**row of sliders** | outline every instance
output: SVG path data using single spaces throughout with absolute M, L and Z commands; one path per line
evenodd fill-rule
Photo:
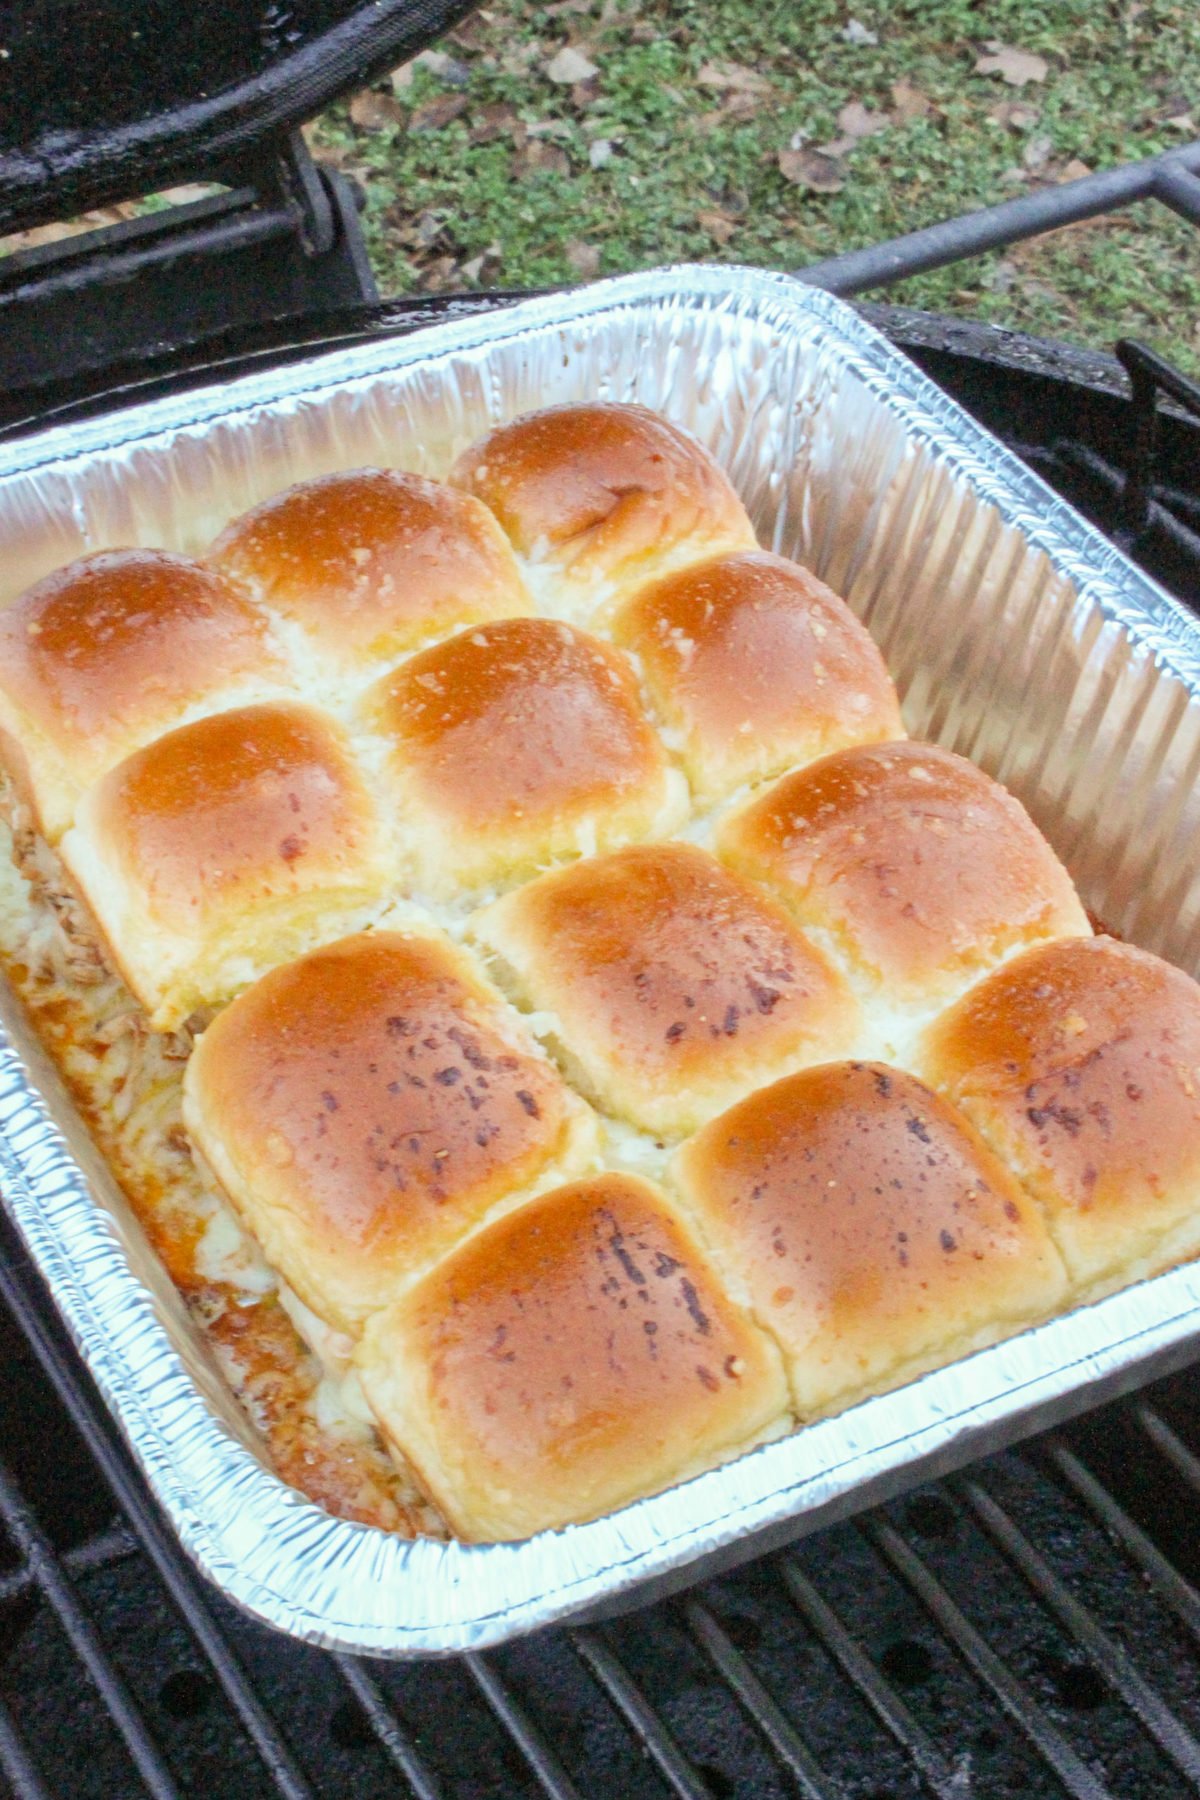
M 687 436 L 639 407 L 595 405 L 561 409 L 492 434 L 491 473 L 471 451 L 443 483 L 397 469 L 353 470 L 300 483 L 254 507 L 229 525 L 200 561 L 161 550 L 103 550 L 58 569 L 0 609 L 0 743 L 6 768 L 26 788 L 38 828 L 53 845 L 73 822 L 85 792 L 126 757 L 171 729 L 234 706 L 287 695 L 322 705 L 373 678 L 422 646 L 489 622 L 549 611 L 588 625 L 603 592 L 620 597 L 673 566 L 755 547 L 754 534 L 741 503 L 711 457 Z M 524 473 L 503 451 L 514 432 L 525 439 Z M 589 578 L 590 603 L 565 598 Z M 545 593 L 553 604 L 535 603 L 531 583 Z
M 316 1316 L 339 1332 L 381 1429 L 463 1538 L 505 1540 L 588 1518 L 683 1479 L 766 1440 L 1200 1251 L 1200 987 L 1159 959 L 1108 938 L 1057 939 L 1010 958 L 934 1019 L 918 1039 L 913 1071 L 861 1060 L 825 1060 L 756 1087 L 680 1144 L 657 1180 L 605 1165 L 604 1132 L 458 947 L 422 934 L 366 933 L 275 970 L 226 1009 L 201 1038 L 187 1070 L 185 1114 L 193 1140 L 282 1274 Z

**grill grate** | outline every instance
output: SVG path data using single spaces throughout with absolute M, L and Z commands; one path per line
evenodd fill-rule
M 1058 1432 L 707 1585 L 696 1593 L 604 1626 L 553 1632 L 506 1649 L 431 1665 L 375 1665 L 294 1645 L 244 1619 L 203 1588 L 166 1539 L 133 1471 L 6 1237 L 0 1292 L 34 1337 L 43 1376 L 6 1320 L 0 1332 L 8 1379 L 0 1405 L 5 1444 L 23 1445 L 0 1469 L 0 1647 L 0 1772 L 14 1796 L 321 1796 L 415 1795 L 418 1800 L 578 1800 L 584 1795 L 690 1800 L 908 1800 L 914 1797 L 1187 1795 L 1200 1791 L 1200 1602 L 1191 1561 L 1160 1527 L 1173 1516 L 1182 1543 L 1200 1491 L 1200 1433 L 1187 1372 Z M 30 1416 L 53 1474 L 19 1470 Z M 89 1465 L 101 1469 L 107 1492 L 79 1483 Z
M 500 1650 L 427 1665 L 373 1664 L 296 1645 L 245 1619 L 202 1583 L 174 1546 L 4 1220 L 0 1222 L 0 1717 L 0 1785 L 21 1800 L 113 1800 L 203 1794 L 206 1800 L 364 1800 L 401 1795 L 423 1800 L 850 1800 L 1174 1796 L 1200 1794 L 1200 1423 L 1191 1371 L 919 1492 L 668 1602 L 604 1626 L 554 1631 Z M 1083 434 L 1024 444 L 1034 466 L 1124 540 L 1182 593 L 1200 594 L 1200 497 L 1174 460 L 1131 520 L 1124 453 Z

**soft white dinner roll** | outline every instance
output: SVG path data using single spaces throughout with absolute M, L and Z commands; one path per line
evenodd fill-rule
M 611 1172 L 550 1191 L 483 1229 L 366 1329 L 358 1354 L 363 1389 L 386 1437 L 414 1469 L 459 1536 L 484 1541 L 515 1539 L 596 1516 L 687 1477 L 754 1444 L 786 1420 L 787 1390 L 777 1349 L 728 1294 L 688 1226 L 651 1183 Z
M 762 779 L 840 748 L 903 738 L 904 732 L 895 689 L 877 646 L 846 605 L 807 568 L 764 551 L 734 553 L 687 567 L 641 589 L 622 607 L 611 628 L 615 640 L 638 654 L 657 711 L 679 737 L 693 792 L 705 800 L 718 800 L 746 782 Z
M 50 575 L 0 610 L 0 754 L 47 840 L 54 844 L 72 822 L 82 792 L 130 752 L 191 715 L 228 705 L 258 689 L 279 687 L 289 676 L 269 638 L 265 619 L 231 580 L 186 558 L 155 550 L 118 549 L 87 556 Z
M 665 1136 L 685 1134 L 753 1087 L 796 1067 L 843 1053 L 858 1030 L 859 1005 L 825 958 L 763 891 L 733 875 L 703 850 L 684 842 L 637 846 L 574 864 L 515 890 L 476 917 L 472 934 L 498 958 L 497 978 L 520 1004 L 554 1017 L 552 1043 L 570 1077 L 603 1108 L 632 1124 Z
M 733 868 L 768 883 L 792 909 L 801 925 L 830 933 L 853 972 L 881 989 L 878 1005 L 934 1003 L 950 996 L 1020 946 L 1064 935 L 1087 935 L 1091 928 L 1068 875 L 1017 799 L 968 760 L 931 744 L 909 741 L 838 751 L 783 779 L 724 822 L 717 851 Z
M 84 797 L 77 823 L 62 840 L 61 856 L 101 929 L 116 965 L 157 1029 L 171 1030 L 200 1006 L 226 998 L 264 970 L 358 924 L 380 903 L 392 875 L 378 818 L 342 733 L 329 717 L 297 703 L 273 703 L 222 712 L 165 734 L 116 766 Z
M 554 861 L 668 830 L 686 810 L 686 787 L 644 715 L 632 670 L 622 653 L 561 621 L 519 617 L 483 625 L 416 654 L 374 687 L 365 704 L 365 718 L 391 744 L 387 778 L 397 799 L 402 840 L 421 888 L 442 895 L 525 878 Z
M 596 1137 L 591 1116 L 527 1039 L 517 1015 L 485 984 L 470 958 L 444 938 L 380 930 L 348 937 L 270 972 L 221 1012 L 202 1035 L 186 1070 L 184 1117 L 194 1142 L 279 1272 L 321 1320 L 352 1332 L 501 1202 L 512 1203 L 536 1182 L 584 1168 Z
M 302 628 L 323 665 L 358 671 L 386 661 L 419 644 L 475 622 L 527 612 L 530 601 L 506 537 L 483 504 L 451 486 L 397 470 L 361 469 L 302 482 L 234 520 L 211 547 L 208 560 L 236 575 L 273 610 Z
M 449 478 L 487 504 L 505 528 L 543 609 L 587 623 L 600 604 L 615 601 L 641 583 L 682 564 L 729 550 L 755 548 L 754 531 L 735 490 L 712 456 L 692 436 L 644 407 L 589 401 L 536 411 L 493 430 L 459 459 Z
M 1042 945 L 1013 960 L 974 988 L 929 1028 L 921 1052 L 922 1072 L 957 1103 L 1039 1200 L 1074 1281 L 1085 1291 L 1125 1284 L 1200 1254 L 1200 987 L 1184 973 L 1149 953 L 1104 937 Z
M 1067 1290 L 1063 1267 L 1036 1206 L 963 1117 L 916 1078 L 880 1064 L 842 1062 L 811 1068 L 760 1090 L 708 1125 L 677 1154 L 674 1174 L 720 1265 L 744 1283 L 757 1317 L 784 1345 L 796 1409 L 803 1418 L 819 1415 L 900 1383 L 1044 1318 L 1062 1304 Z

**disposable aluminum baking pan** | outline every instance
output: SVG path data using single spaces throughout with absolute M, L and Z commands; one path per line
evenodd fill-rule
M 145 405 L 0 447 L 0 601 L 82 551 L 125 542 L 198 550 L 232 514 L 296 479 L 336 468 L 387 462 L 436 474 L 484 428 L 533 407 L 587 396 L 642 401 L 697 433 L 732 473 L 766 545 L 809 563 L 853 604 L 881 644 L 903 696 L 908 727 L 970 756 L 1015 789 L 1069 864 L 1088 905 L 1120 934 L 1200 974 L 1200 632 L 1195 623 L 846 306 L 789 279 L 751 271 L 695 267 L 641 274 Z M 149 1482 L 188 1552 L 223 1592 L 261 1619 L 315 1644 L 394 1657 L 485 1647 L 567 1616 L 614 1611 L 760 1552 L 1188 1360 L 1200 1336 L 1200 1266 L 1181 1268 L 1054 1321 L 598 1521 L 513 1544 L 481 1546 L 406 1540 L 328 1516 L 273 1475 L 9 994 L 0 997 L 0 1178 L 4 1200 Z

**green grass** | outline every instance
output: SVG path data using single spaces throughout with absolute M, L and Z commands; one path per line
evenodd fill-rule
M 796 1 L 730 0 L 572 0 L 571 9 L 494 0 L 444 47 L 460 66 L 441 76 L 421 65 L 395 94 L 383 83 L 382 121 L 370 130 L 351 123 L 348 106 L 335 107 L 311 131 L 315 152 L 358 176 L 367 189 L 366 231 L 377 276 L 385 292 L 554 284 L 678 260 L 718 260 L 790 268 L 1061 180 L 1073 161 L 1097 168 L 1163 151 L 1200 134 L 1200 7 L 1157 0 L 1008 0 Z M 888 297 L 1104 346 L 1125 331 L 1145 336 L 1184 364 L 1200 369 L 1200 237 L 1192 227 L 1153 204 L 899 285 Z M 839 138 L 838 111 L 855 100 L 890 121 L 841 155 L 844 186 L 835 193 L 811 193 L 784 179 L 777 157 L 793 143 L 814 148 Z M 974 69 L 989 39 L 1042 56 L 1047 78 L 1019 89 Z M 577 44 L 599 70 L 582 91 L 552 84 L 544 66 L 565 42 Z M 749 68 L 768 87 L 740 96 L 699 82 L 703 70 Z M 413 110 L 459 93 L 468 103 L 459 116 L 433 129 L 409 131 Z M 891 87 L 903 81 L 930 105 L 922 116 L 899 117 Z M 516 116 L 487 141 L 479 141 L 483 109 L 508 106 Z M 843 34 L 851 16 L 878 37 L 876 44 L 848 41 Z M 588 148 L 599 139 L 614 147 L 603 167 L 591 167 Z

